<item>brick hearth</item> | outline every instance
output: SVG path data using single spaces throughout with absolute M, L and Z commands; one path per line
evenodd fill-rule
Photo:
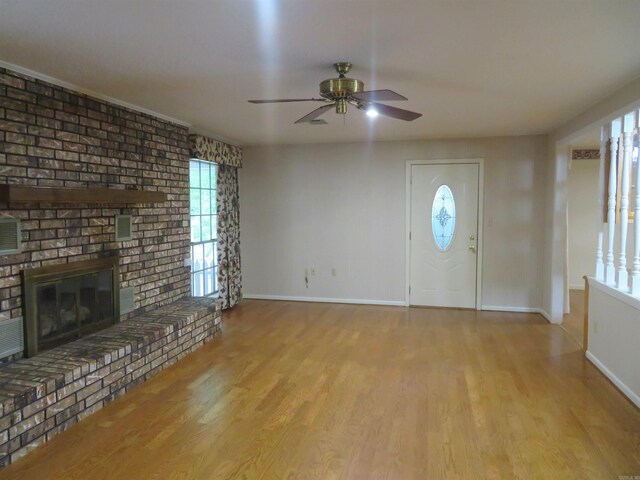
M 172 304 L 133 318 L 108 329 L 45 352 L 33 358 L 19 360 L 0 368 L 0 466 L 7 465 L 99 409 L 106 404 L 198 348 L 220 332 L 220 309 L 214 300 L 202 298 L 185 298 Z

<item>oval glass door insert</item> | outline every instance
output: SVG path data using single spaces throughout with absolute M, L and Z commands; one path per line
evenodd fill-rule
M 446 251 L 450 246 L 455 233 L 456 220 L 455 201 L 451 190 L 448 186 L 443 184 L 438 189 L 433 200 L 432 213 L 432 231 L 435 243 L 441 251 Z

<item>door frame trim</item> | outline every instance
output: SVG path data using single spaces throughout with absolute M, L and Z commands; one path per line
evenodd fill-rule
M 406 200 L 405 225 L 405 305 L 410 307 L 410 296 L 409 292 L 411 273 L 411 246 L 409 237 L 411 225 L 411 170 L 413 165 L 443 165 L 466 164 L 474 164 L 478 165 L 478 221 L 477 257 L 476 280 L 476 310 L 481 310 L 482 301 L 482 278 L 484 225 L 483 218 L 484 194 L 484 158 L 467 158 L 465 159 L 444 159 L 422 160 L 406 160 L 406 182 L 405 186 Z

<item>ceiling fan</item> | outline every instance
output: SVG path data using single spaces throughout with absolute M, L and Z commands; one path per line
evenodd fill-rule
M 321 102 L 325 104 L 296 121 L 295 123 L 307 123 L 316 119 L 321 115 L 334 107 L 337 114 L 346 114 L 348 103 L 359 109 L 365 111 L 371 116 L 379 114 L 393 118 L 408 121 L 412 121 L 422 116 L 422 114 L 378 103 L 382 101 L 406 101 L 407 98 L 388 89 L 364 91 L 364 83 L 357 79 L 345 77 L 353 65 L 347 62 L 338 62 L 333 65 L 339 75 L 339 78 L 333 78 L 322 81 L 319 86 L 321 98 L 291 99 L 257 100 L 249 100 L 250 103 L 258 104 L 269 103 L 308 102 Z

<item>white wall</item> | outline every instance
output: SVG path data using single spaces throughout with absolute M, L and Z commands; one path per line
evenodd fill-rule
M 572 160 L 568 178 L 568 232 L 569 254 L 568 264 L 569 270 L 569 288 L 584 289 L 583 275 L 595 276 L 595 254 L 597 234 L 598 183 L 599 175 L 599 166 L 600 160 Z
M 542 284 L 542 308 L 550 320 L 558 323 L 562 321 L 564 298 L 564 286 L 566 258 L 566 211 L 567 193 L 566 182 L 568 162 L 566 153 L 572 140 L 593 129 L 599 129 L 603 124 L 640 106 L 640 77 L 594 104 L 584 112 L 572 118 L 549 135 L 548 156 L 549 165 L 546 186 L 545 208 L 546 212 Z
M 484 139 L 249 147 L 244 148 L 244 166 L 240 173 L 243 288 L 245 295 L 359 300 L 373 302 L 403 303 L 405 299 L 405 176 L 406 160 L 431 159 L 485 158 L 483 306 L 524 309 L 537 309 L 541 301 L 540 268 L 542 256 L 547 139 L 541 136 Z M 313 266 L 317 271 L 307 290 L 304 283 L 304 269 Z M 335 267 L 337 275 L 333 277 L 330 269 Z
M 587 357 L 640 408 L 640 401 L 640 352 L 638 341 L 640 333 L 640 300 L 624 294 L 593 279 L 590 279 L 589 300 L 589 343 Z

